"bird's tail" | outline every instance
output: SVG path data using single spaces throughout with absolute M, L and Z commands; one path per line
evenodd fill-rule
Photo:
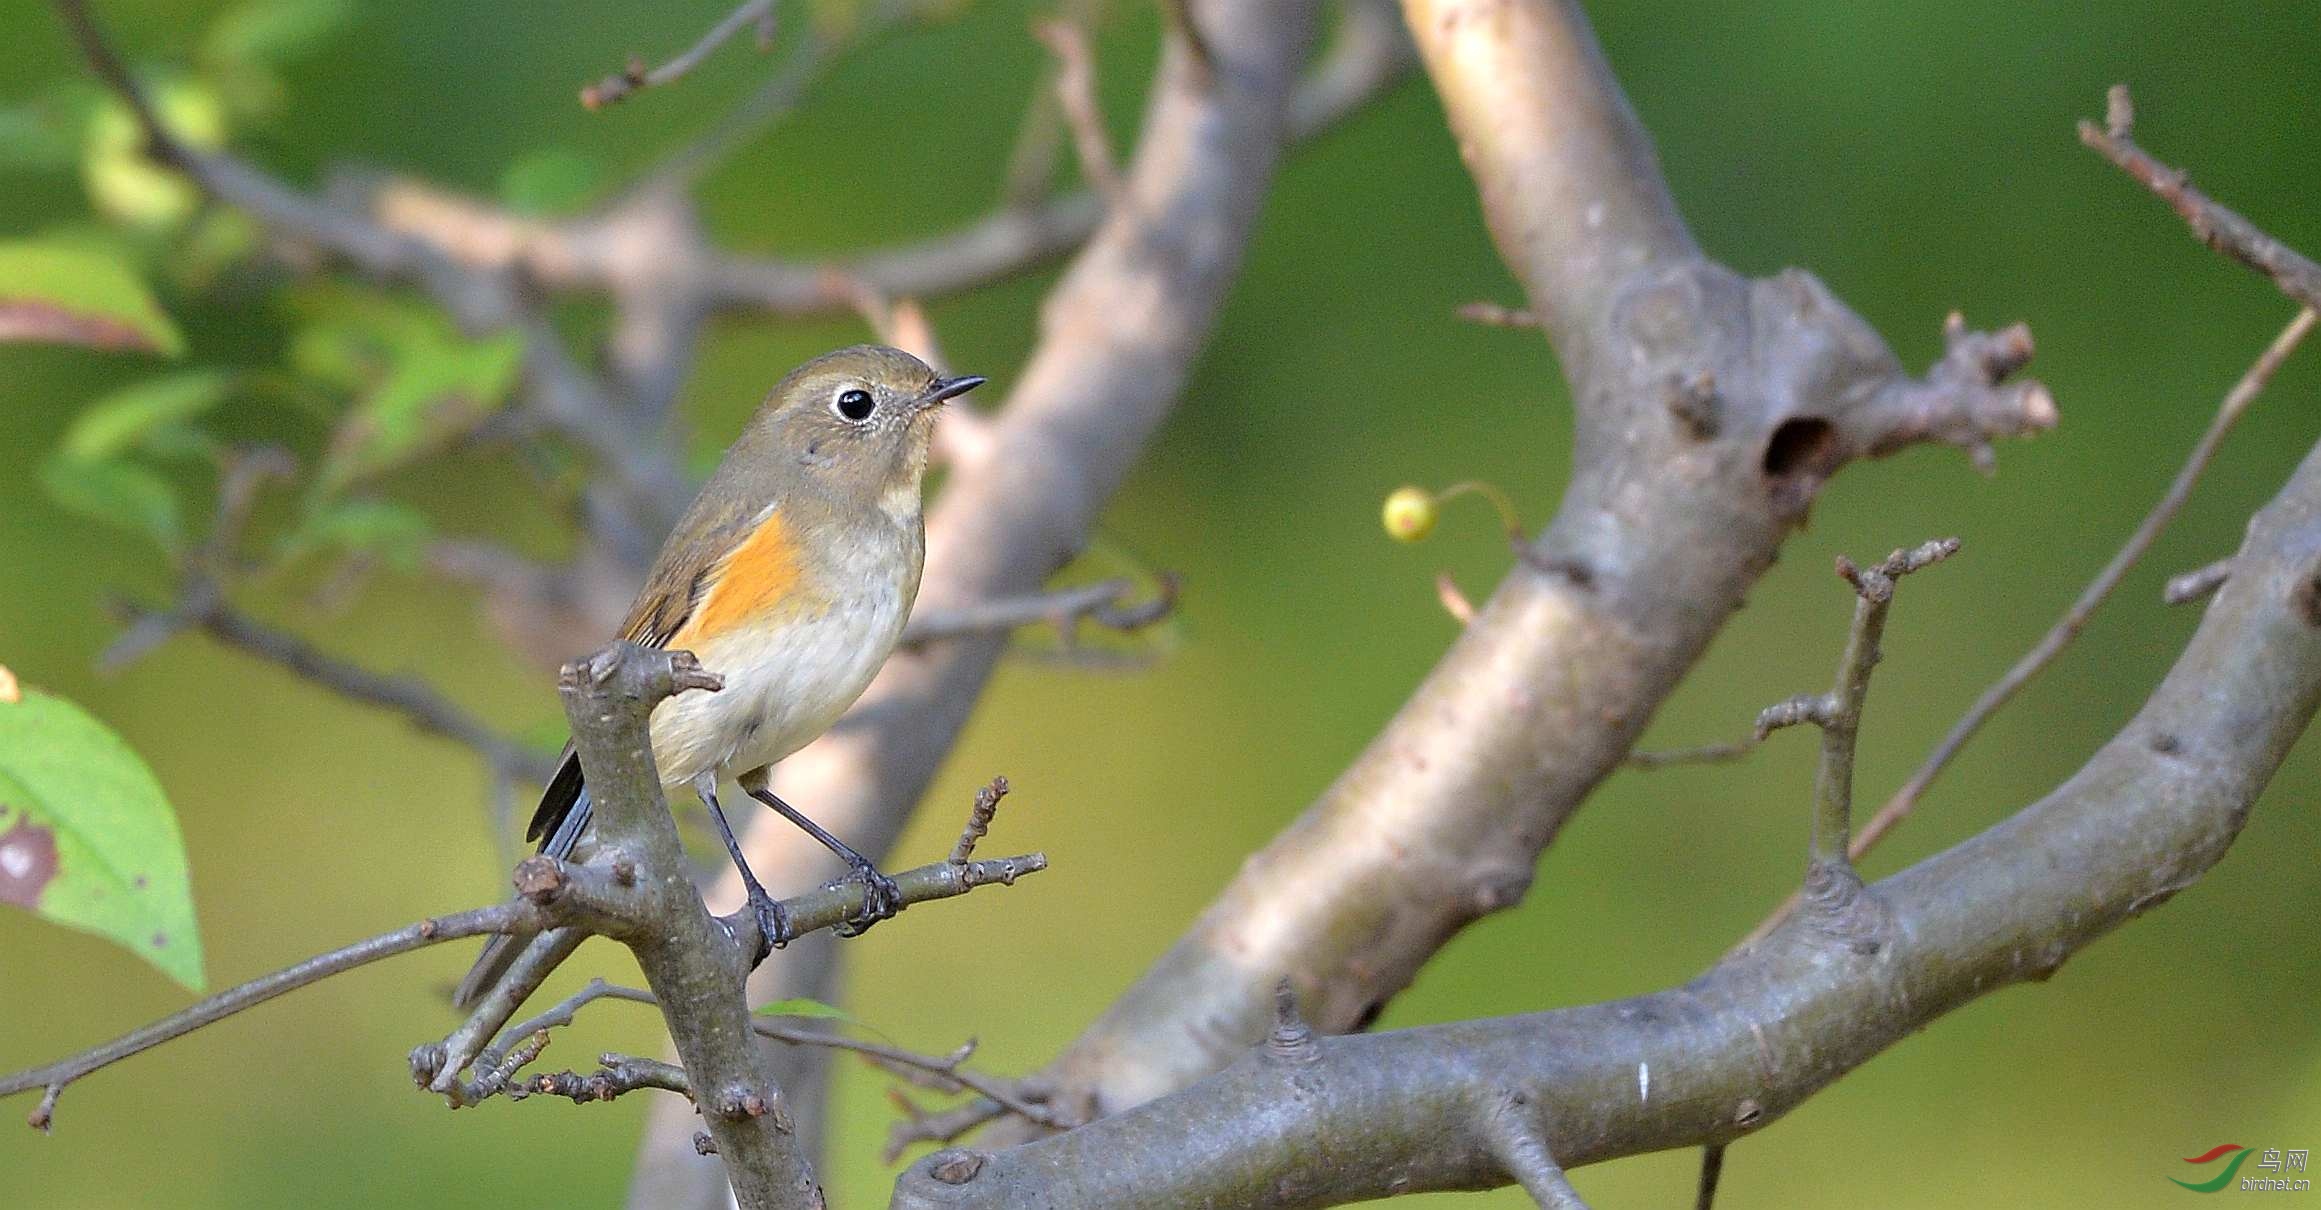
M 549 782 L 527 832 L 528 841 L 547 833 L 538 852 L 559 859 L 571 856 L 592 815 L 592 802 L 576 755 L 568 745 L 555 776 Z M 519 935 L 493 936 L 452 996 L 455 1009 L 469 1010 L 497 985 L 530 937 Z

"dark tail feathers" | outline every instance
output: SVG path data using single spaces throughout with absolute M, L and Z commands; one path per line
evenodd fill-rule
M 539 852 L 555 858 L 569 857 L 592 816 L 592 803 L 575 752 L 568 746 L 556 774 L 550 781 L 530 823 L 525 839 L 539 839 L 545 833 Z M 455 1009 L 469 1010 L 498 983 L 530 937 L 513 935 L 493 936 L 452 996 Z

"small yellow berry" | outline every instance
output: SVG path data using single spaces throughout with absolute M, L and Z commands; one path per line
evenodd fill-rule
M 1415 542 L 1426 538 L 1435 526 L 1438 514 L 1437 500 L 1432 494 L 1419 487 L 1405 486 L 1391 493 L 1385 500 L 1382 517 L 1384 528 L 1390 537 L 1402 542 Z

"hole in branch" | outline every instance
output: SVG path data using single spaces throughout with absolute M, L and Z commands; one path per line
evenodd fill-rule
M 1762 462 L 1763 470 L 1768 476 L 1785 479 L 1825 467 L 1836 443 L 1836 428 L 1829 421 L 1816 417 L 1800 417 L 1785 421 L 1776 427 L 1767 444 Z

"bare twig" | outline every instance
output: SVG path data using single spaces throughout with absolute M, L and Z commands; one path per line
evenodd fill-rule
M 2067 648 L 2179 513 L 2228 434 L 2316 322 L 2316 312 L 2304 308 L 2295 315 L 2230 390 L 2166 490 L 2130 536 L 2044 636 L 1980 696 L 1911 775 L 1864 825 L 1849 847 L 1852 860 L 1858 861 L 1912 814 L 1930 786 L 1981 729 L 2004 706 Z M 1765 938 L 1798 904 L 1795 894 L 1779 906 L 1740 943 L 1745 946 Z
M 1082 623 L 1128 634 L 1162 621 L 1173 611 L 1179 589 L 1177 576 L 1164 572 L 1155 578 L 1153 596 L 1141 602 L 1129 600 L 1137 587 L 1125 577 L 1021 596 L 1004 597 L 914 613 L 900 641 L 906 645 L 919 645 L 972 634 L 1002 633 L 1030 625 L 1053 624 L 1068 646 Z
M 1456 313 L 1459 318 L 1468 322 L 1490 327 L 1537 329 L 1543 324 L 1540 316 L 1527 309 L 1509 307 L 1489 301 L 1478 301 L 1462 305 Z
M 775 15 L 774 0 L 744 0 L 687 50 L 659 66 L 648 70 L 640 60 L 633 58 L 624 70 L 581 89 L 580 100 L 591 111 L 624 99 L 637 90 L 667 85 L 686 75 L 743 30 L 756 25 L 761 52 L 772 42 Z
M 1009 782 L 1004 776 L 996 776 L 977 792 L 969 817 L 948 859 L 952 864 L 964 864 L 972 858 L 975 847 L 985 836 L 1001 802 L 1011 789 Z
M 1097 95 L 1095 58 L 1084 27 L 1069 20 L 1049 20 L 1034 25 L 1034 33 L 1057 59 L 1056 89 L 1061 109 L 1072 135 L 1074 147 L 1083 173 L 1101 196 L 1116 203 L 1122 192 L 1121 178 Z
M 2108 90 L 2106 123 L 2082 120 L 2077 127 L 2081 142 L 2099 153 L 2162 199 L 2183 218 L 2195 236 L 2212 249 L 2269 277 L 2283 293 L 2308 308 L 2321 309 L 2321 266 L 2235 212 L 2213 200 L 2192 185 L 2186 173 L 2154 159 L 2133 141 L 2134 108 L 2127 85 L 2119 84 Z
M 312 983 L 377 961 L 460 938 L 540 927 L 546 917 L 540 908 L 520 900 L 426 920 L 310 958 L 295 965 L 226 990 L 103 1045 L 44 1066 L 0 1076 L 0 1097 L 42 1087 L 46 1092 L 31 1124 L 46 1131 L 57 1094 L 67 1085 L 105 1067 Z
M 1707 744 L 1689 748 L 1654 751 L 1639 751 L 1630 754 L 1624 761 L 1629 767 L 1644 770 L 1652 770 L 1677 765 L 1727 762 L 1741 759 L 1753 752 L 1763 741 L 1761 736 L 1754 733 L 1742 740 Z
M 1018 1083 L 984 1075 L 965 1065 L 975 1048 L 971 1042 L 946 1055 L 930 1055 L 895 1046 L 785 1025 L 776 1017 L 753 1015 L 751 1025 L 756 1035 L 792 1045 L 828 1048 L 858 1054 L 888 1070 L 910 1074 L 942 1092 L 971 1092 L 1008 1112 L 1045 1127 L 1068 1124 L 1057 1112 L 1028 1094 Z M 505 1042 L 483 1050 L 474 1061 L 480 1071 L 498 1074 L 496 1081 L 487 1076 L 468 1086 L 470 1103 L 501 1091 L 522 1088 L 523 1084 L 509 1085 L 510 1076 L 538 1055 L 538 1048 L 524 1049 L 535 1038 L 545 1038 L 550 1030 L 571 1025 L 583 1007 L 600 1000 L 614 1000 L 659 1008 L 659 1001 L 648 991 L 615 985 L 597 977 L 551 1008 L 506 1030 Z M 608 1086 L 592 1077 L 566 1075 L 555 1087 L 534 1089 L 570 1096 L 569 1088 L 600 1088 Z M 682 1080 L 683 1072 L 667 1064 L 653 1064 L 650 1086 L 690 1092 L 672 1085 L 660 1072 L 673 1071 Z M 611 1085 L 622 1083 L 617 1073 L 611 1073 Z
M 1847 867 L 1856 745 L 1870 677 L 1881 656 L 1880 645 L 1896 579 L 1948 557 L 1960 548 L 1957 539 L 1940 539 L 1909 550 L 1897 550 L 1882 563 L 1860 569 L 1841 555 L 1837 560 L 1837 573 L 1853 587 L 1857 598 L 1853 621 L 1836 681 L 1819 703 L 1812 720 L 1822 728 L 1823 742 L 1815 789 L 1816 808 L 1810 856 L 1815 863 Z
M 599 1056 L 600 1069 L 585 1076 L 571 1071 L 537 1074 L 506 1089 L 509 1099 L 522 1100 L 534 1095 L 561 1096 L 578 1103 L 613 1100 L 629 1092 L 652 1088 L 677 1093 L 692 1101 L 693 1093 L 687 1073 L 675 1065 L 653 1059 L 606 1052 Z M 714 1144 L 705 1154 L 715 1154 Z
M 282 667 L 341 696 L 396 712 L 421 729 L 475 749 L 498 772 L 532 781 L 544 781 L 553 771 L 553 762 L 546 755 L 511 741 L 418 679 L 381 674 L 334 656 L 297 636 L 262 623 L 227 602 L 213 582 L 197 579 L 175 606 L 163 610 L 125 601 L 118 606 L 136 634 L 157 623 L 176 629 L 193 627 L 228 645 Z

